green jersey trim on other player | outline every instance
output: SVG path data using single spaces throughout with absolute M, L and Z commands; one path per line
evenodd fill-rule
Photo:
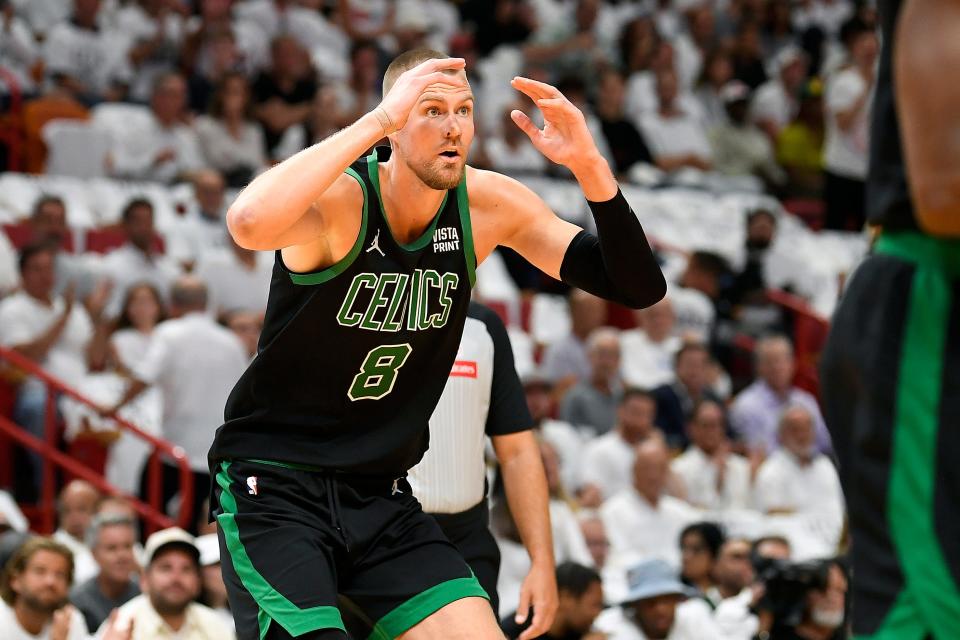
M 289 273 L 292 282 L 299 285 L 317 285 L 330 281 L 350 267 L 359 254 L 366 234 L 368 219 L 368 197 L 366 184 L 355 170 L 349 167 L 344 171 L 359 183 L 363 192 L 363 204 L 361 226 L 356 241 L 348 254 L 338 262 L 320 271 L 311 273 Z
M 464 254 L 471 288 L 475 285 L 476 279 L 475 273 L 477 262 L 474 245 L 466 179 L 466 170 L 462 179 L 457 188 L 457 192 L 458 206 L 462 230 L 464 237 Z
M 434 232 L 448 199 L 448 192 L 444 194 L 444 197 L 430 224 L 421 236 L 410 243 L 401 243 L 396 237 L 392 229 L 383 203 L 379 179 L 379 167 L 376 148 L 373 153 L 367 157 L 369 177 L 377 194 L 382 215 L 389 233 L 399 247 L 408 252 L 415 252 L 425 247 L 433 239 Z
M 418 594 L 391 611 L 377 622 L 367 640 L 393 640 L 443 607 L 455 601 L 468 597 L 480 597 L 490 600 L 488 596 L 472 573 L 469 577 L 459 578 L 440 583 Z

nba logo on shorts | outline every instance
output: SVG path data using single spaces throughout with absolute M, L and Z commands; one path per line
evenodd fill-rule
M 248 487 L 248 494 L 256 496 L 258 493 L 258 480 L 256 476 L 250 476 L 246 478 L 246 483 Z

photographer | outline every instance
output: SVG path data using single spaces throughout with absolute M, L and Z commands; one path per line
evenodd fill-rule
M 838 561 L 830 560 L 795 564 L 772 562 L 759 573 L 764 584 L 763 593 L 756 605 L 759 621 L 759 630 L 753 638 L 760 640 L 841 640 L 847 637 L 845 626 L 848 580 L 844 569 Z

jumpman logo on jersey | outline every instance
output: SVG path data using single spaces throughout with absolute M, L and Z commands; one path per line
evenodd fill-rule
M 382 250 L 379 246 L 379 239 L 380 229 L 378 229 L 375 235 L 375 237 L 371 244 L 366 250 L 367 254 L 368 253 L 375 250 L 381 254 L 381 256 L 386 256 Z

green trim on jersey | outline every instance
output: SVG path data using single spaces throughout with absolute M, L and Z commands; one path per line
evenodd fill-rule
M 416 595 L 394 609 L 377 622 L 367 640 L 393 640 L 446 605 L 467 597 L 480 597 L 490 599 L 475 577 L 472 575 L 468 577 L 449 580 L 436 585 Z
M 405 251 L 412 252 L 420 250 L 430 242 L 448 199 L 449 192 L 445 193 L 442 201 L 430 224 L 421 236 L 410 243 L 404 244 L 397 239 L 392 229 L 383 203 L 379 179 L 379 166 L 376 149 L 367 158 L 369 176 L 377 195 L 382 216 L 386 224 L 387 229 L 396 244 Z
M 322 284 L 331 280 L 350 267 L 359 254 L 366 235 L 368 220 L 368 196 L 365 182 L 353 168 L 349 167 L 344 172 L 357 180 L 363 192 L 363 204 L 361 226 L 358 236 L 351 250 L 344 258 L 332 265 L 319 271 L 310 273 L 302 273 L 288 272 L 292 282 L 299 285 L 313 285 Z
M 266 637 L 271 621 L 275 621 L 294 637 L 311 631 L 334 628 L 346 631 L 339 610 L 333 606 L 319 606 L 301 609 L 276 590 L 255 568 L 242 543 L 235 517 L 238 510 L 236 501 L 230 490 L 231 480 L 228 474 L 230 462 L 222 462 L 216 476 L 216 482 L 221 487 L 220 502 L 222 513 L 217 516 L 217 521 L 223 533 L 232 564 L 244 587 L 256 601 L 261 610 L 258 616 L 261 640 Z
M 883 232 L 877 242 L 876 247 L 876 253 L 894 256 L 911 263 L 943 270 L 948 274 L 955 277 L 960 276 L 960 239 L 952 238 L 940 238 L 916 232 Z
M 457 189 L 458 208 L 461 222 L 461 228 L 464 236 L 463 245 L 465 259 L 471 288 L 475 285 L 476 279 L 475 271 L 477 266 L 477 261 L 474 246 L 471 220 L 466 179 L 466 170 Z
M 259 459 L 243 459 L 244 462 L 266 465 L 295 470 L 311 472 L 321 472 L 325 471 L 323 468 L 314 466 L 271 460 Z

